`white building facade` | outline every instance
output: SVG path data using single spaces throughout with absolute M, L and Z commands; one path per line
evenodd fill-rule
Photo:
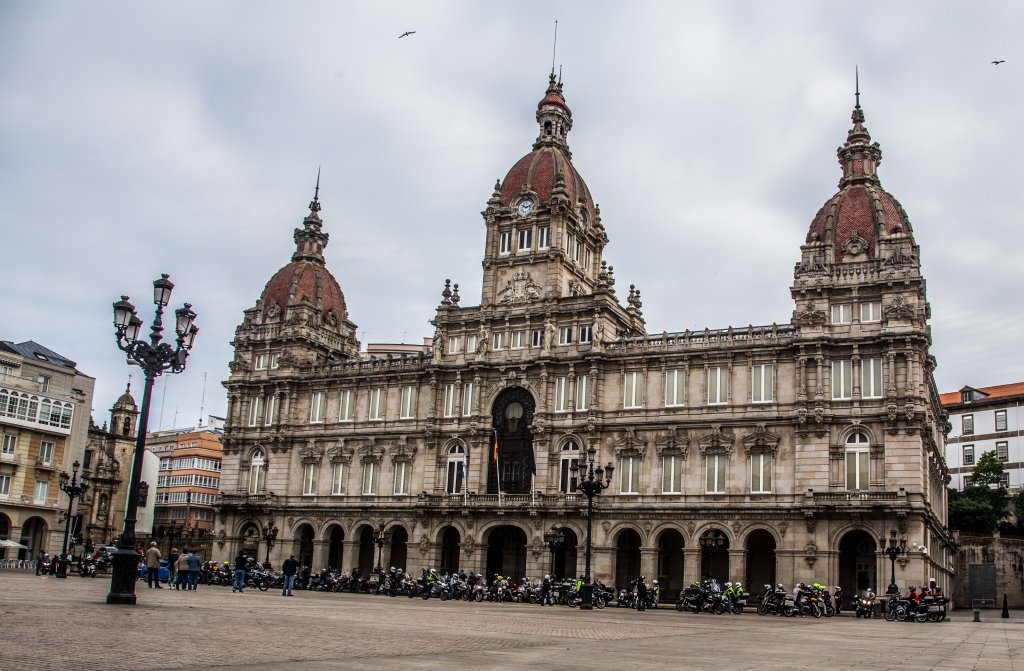
M 974 466 L 984 453 L 993 452 L 1004 467 L 1003 485 L 1015 490 L 1024 486 L 1024 441 L 1021 436 L 1021 406 L 1024 401 L 1024 382 L 977 388 L 966 386 L 959 391 L 940 395 L 943 407 L 948 412 L 951 428 L 946 443 L 946 459 L 951 478 L 950 486 L 961 490 L 968 486 Z

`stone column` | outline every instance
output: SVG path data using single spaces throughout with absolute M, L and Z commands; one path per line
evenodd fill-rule
M 592 549 L 591 562 L 591 571 L 592 579 L 599 580 L 610 587 L 614 587 L 614 557 L 615 551 L 614 547 L 594 545 Z M 585 544 L 581 544 L 578 550 L 577 569 L 579 574 L 583 574 L 585 567 Z
M 728 551 L 729 557 L 729 580 L 733 582 L 740 581 L 745 585 L 747 584 L 746 567 L 746 562 L 747 550 L 730 548 Z
M 702 560 L 701 551 L 700 547 L 683 547 L 684 563 L 683 579 L 685 587 L 699 580 Z
M 650 585 L 652 580 L 658 577 L 658 566 L 659 548 L 655 547 L 640 547 L 641 559 L 641 563 L 640 567 L 641 575 L 645 576 L 647 584 Z
M 319 570 L 327 566 L 329 547 L 329 541 L 321 540 L 313 540 L 313 570 Z M 284 558 L 278 557 L 279 561 L 274 563 L 275 568 L 279 567 Z
M 359 544 L 358 540 L 347 540 L 342 541 L 342 563 L 341 570 L 347 573 L 354 567 L 358 565 Z

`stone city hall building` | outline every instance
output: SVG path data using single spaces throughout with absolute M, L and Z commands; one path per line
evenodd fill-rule
M 342 291 L 324 262 L 325 233 L 317 197 L 295 237 L 292 261 L 274 275 L 235 333 L 218 524 L 221 553 L 261 550 L 260 528 L 271 522 L 280 532 L 270 557 L 276 564 L 293 551 L 306 566 L 370 570 L 376 563 L 376 533 L 388 530 L 382 564 L 417 572 L 423 567 L 537 577 L 552 569 L 561 576 L 583 573 L 587 500 L 576 492 L 572 466 L 593 447 L 597 464 L 615 464 L 613 483 L 595 502 L 593 552 L 596 579 L 621 585 L 638 575 L 660 578 L 671 593 L 703 575 L 760 584 L 818 580 L 846 588 L 885 588 L 890 568 L 879 542 L 893 531 L 908 542 L 896 574 L 902 585 L 949 577 L 952 564 L 946 522 L 945 420 L 934 383 L 925 285 L 909 218 L 877 178 L 881 149 L 870 139 L 858 98 L 846 142 L 838 151 L 842 172 L 839 189 L 814 216 L 794 268 L 792 314 L 779 324 L 647 334 L 639 289 L 622 290 L 602 256 L 609 239 L 601 213 L 574 164 L 567 140 L 574 118 L 553 76 L 535 115 L 540 129 L 531 151 L 512 166 L 486 202 L 481 301 L 470 307 L 446 280 L 437 312 L 432 352 L 363 358 Z M 554 527 L 564 532 L 564 543 L 550 551 L 543 535 Z M 500 459 L 489 458 L 496 433 Z

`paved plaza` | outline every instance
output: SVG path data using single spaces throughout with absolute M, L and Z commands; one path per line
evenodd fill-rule
M 63 581 L 15 571 L 0 571 L 0 669 L 6 671 L 145 669 L 233 670 L 286 668 L 292 670 L 444 669 L 449 670 L 508 669 L 819 669 L 980 670 L 1024 669 L 1024 620 L 1019 612 L 1009 620 L 998 619 L 999 611 L 985 611 L 983 623 L 973 623 L 969 612 L 957 612 L 949 622 L 937 624 L 890 623 L 843 617 L 828 619 L 697 615 L 666 609 L 641 613 L 613 608 L 583 614 L 575 609 L 518 604 L 483 604 L 345 594 L 296 592 L 295 598 L 284 598 L 276 591 L 235 594 L 223 587 L 202 587 L 196 592 L 148 589 L 139 582 L 139 605 L 132 607 L 105 605 L 108 580 L 73 577 Z

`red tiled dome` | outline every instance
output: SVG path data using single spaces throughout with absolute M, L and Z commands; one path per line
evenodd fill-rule
M 564 187 L 570 202 L 578 204 L 581 200 L 587 211 L 588 221 L 592 223 L 596 220 L 594 203 L 589 190 L 582 178 L 573 166 L 567 153 L 556 145 L 539 147 L 519 160 L 507 174 L 501 185 L 501 206 L 508 207 L 515 197 L 523 191 L 524 186 L 535 193 L 544 204 L 549 201 L 556 182 L 556 175 L 561 174 L 564 181 Z
M 910 225 L 906 213 L 895 198 L 875 183 L 866 182 L 858 184 L 848 184 L 824 204 L 815 217 L 811 225 L 807 241 L 831 243 L 834 249 L 834 262 L 842 262 L 844 245 L 856 234 L 867 243 L 867 259 L 875 259 L 879 234 L 888 235 L 910 232 Z
M 322 263 L 306 259 L 299 259 L 291 262 L 279 270 L 267 284 L 261 296 L 260 302 L 262 317 L 269 318 L 268 313 L 275 304 L 278 316 L 282 316 L 286 306 L 304 302 L 321 308 L 321 323 L 329 323 L 328 313 L 333 312 L 338 323 L 346 317 L 346 307 L 343 294 L 337 281 Z

